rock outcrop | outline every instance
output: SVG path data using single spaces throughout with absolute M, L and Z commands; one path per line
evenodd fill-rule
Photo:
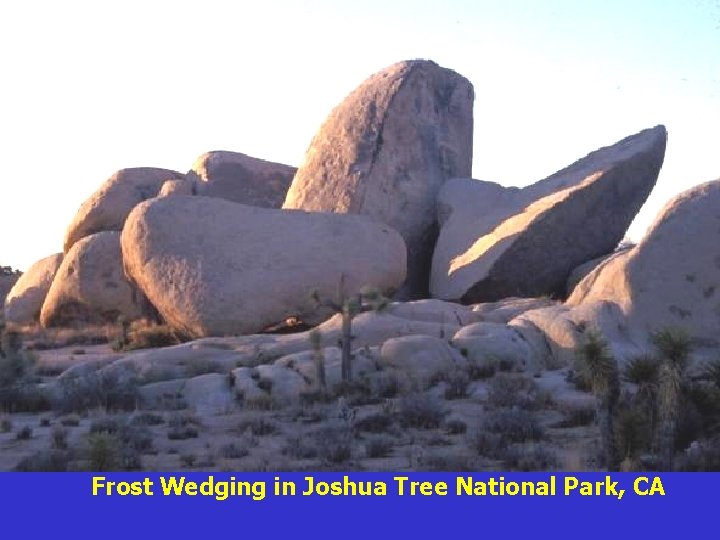
M 618 306 L 627 319 L 630 335 L 639 342 L 649 333 L 667 327 L 682 327 L 693 337 L 696 344 L 711 347 L 720 346 L 720 179 L 694 187 L 671 200 L 660 213 L 644 238 L 637 246 L 601 264 L 578 285 L 567 303 L 571 306 L 583 305 L 595 302 L 612 302 Z
M 398 63 L 370 77 L 334 109 L 314 138 L 288 192 L 283 208 L 328 212 L 366 214 L 377 218 L 399 231 L 405 240 L 408 250 L 407 281 L 398 298 L 426 297 L 432 251 L 437 236 L 436 199 L 440 187 L 448 178 L 469 176 L 471 171 L 473 126 L 472 113 L 474 94 L 472 84 L 461 76 L 432 62 L 417 60 Z
M 493 183 L 470 180 L 456 180 L 445 184 L 438 197 L 438 214 L 442 227 L 434 254 L 430 290 L 434 297 L 471 303 L 493 301 L 512 296 L 530 297 L 546 295 L 564 297 L 567 278 L 572 270 L 584 262 L 611 252 L 624 236 L 627 228 L 652 190 L 663 162 L 666 142 L 666 130 L 662 125 L 629 137 L 611 146 L 595 151 L 572 165 L 535 184 L 522 189 L 503 187 Z
M 30 324 L 38 321 L 41 309 L 50 288 L 55 275 L 62 262 L 63 255 L 59 253 L 42 259 L 33 264 L 18 280 L 5 298 L 4 312 L 6 321 L 17 324 Z
M 73 325 L 80 323 L 96 323 L 115 322 L 121 317 L 127 320 L 139 319 L 150 311 L 144 298 L 124 276 L 120 247 L 120 233 L 116 231 L 104 231 L 83 238 L 74 244 L 63 260 L 44 301 L 40 315 L 40 323 L 45 327 Z
M 122 234 L 122 251 L 126 272 L 140 287 L 168 324 L 193 337 L 254 333 L 293 315 L 308 323 L 320 322 L 329 313 L 317 309 L 310 295 L 316 290 L 323 299 L 335 299 L 340 279 L 344 274 L 346 292 L 351 295 L 367 285 L 386 290 L 400 286 L 405 277 L 406 258 L 404 241 L 396 231 L 365 216 L 278 210 L 252 207 L 214 198 L 177 196 L 157 199 L 140 204 L 129 216 Z
M 64 252 L 67 253 L 74 244 L 82 238 L 101 231 L 121 231 L 128 214 L 138 203 L 150 198 L 157 196 L 164 182 L 169 179 L 181 178 L 185 176 L 177 172 L 164 169 L 143 167 L 122 169 L 114 174 L 89 198 L 82 204 L 73 221 L 67 229 L 64 242 Z
M 204 154 L 198 158 L 187 175 L 195 184 L 197 195 L 221 198 L 246 205 L 270 208 L 280 208 L 284 201 L 290 184 L 297 169 L 293 167 L 248 156 L 241 153 L 225 151 L 212 151 Z

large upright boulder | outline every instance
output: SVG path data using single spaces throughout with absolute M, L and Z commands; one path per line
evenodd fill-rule
M 662 125 L 626 138 L 611 146 L 600 149 L 549 177 L 523 189 L 503 187 L 497 184 L 472 180 L 456 180 L 446 183 L 438 197 L 438 214 L 442 227 L 434 254 L 431 279 L 431 292 L 434 297 L 468 303 L 496 301 L 509 296 L 530 297 L 546 295 L 563 297 L 568 276 L 580 264 L 613 251 L 652 190 L 663 162 L 666 143 L 666 130 Z
M 316 289 L 322 299 L 335 299 L 341 275 L 345 275 L 345 291 L 351 295 L 367 285 L 383 289 L 398 287 L 404 281 L 406 264 L 405 246 L 401 236 L 388 226 L 365 216 L 302 212 L 252 207 L 214 198 L 176 196 L 155 199 L 138 205 L 129 216 L 122 234 L 122 251 L 126 272 L 141 288 L 166 321 L 175 328 L 195 337 L 258 332 L 293 315 L 307 322 L 317 322 L 328 314 L 317 310 L 310 294 Z
M 17 324 L 30 324 L 38 321 L 41 309 L 56 273 L 62 262 L 63 255 L 59 253 L 42 259 L 34 263 L 18 280 L 5 298 L 4 309 L 6 321 Z
M 121 317 L 128 320 L 140 318 L 147 313 L 148 307 L 144 298 L 126 278 L 123 271 L 120 247 L 120 233 L 116 231 L 104 231 L 83 238 L 74 244 L 63 260 L 56 274 L 42 307 L 39 320 L 43 326 L 70 326 L 75 324 L 115 322 Z
M 165 180 L 185 177 L 181 173 L 165 169 L 141 167 L 143 168 L 127 168 L 116 172 L 92 195 L 81 206 L 66 232 L 64 243 L 64 253 L 68 252 L 75 242 L 86 236 L 102 231 L 121 231 L 127 216 L 134 206 L 147 199 L 157 196 Z
M 204 154 L 198 158 L 186 176 L 194 181 L 197 195 L 221 198 L 247 205 L 271 208 L 280 208 L 284 201 L 290 184 L 297 168 L 252 157 L 241 153 L 226 151 L 212 151 Z
M 415 60 L 395 64 L 370 77 L 333 110 L 314 138 L 288 192 L 283 208 L 316 211 L 365 214 L 378 218 L 399 231 L 406 241 L 408 252 L 407 282 L 398 297 L 405 298 L 427 296 L 430 262 L 437 234 L 436 213 L 436 195 L 447 178 L 470 176 L 472 153 L 474 92 L 471 83 L 458 74 L 429 61 Z
M 601 301 L 617 303 L 627 319 L 631 336 L 639 341 L 650 332 L 667 327 L 682 327 L 694 338 L 696 345 L 720 347 L 720 179 L 694 187 L 671 200 L 660 213 L 644 238 L 637 246 L 601 264 L 579 284 L 567 302 L 571 307 Z

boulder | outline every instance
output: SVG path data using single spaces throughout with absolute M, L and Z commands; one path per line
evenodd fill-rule
M 163 197 L 175 195 L 194 195 L 196 190 L 194 182 L 186 178 L 179 178 L 167 180 L 163 183 L 157 197 Z
M 297 169 L 293 167 L 248 156 L 241 153 L 225 151 L 212 151 L 204 154 L 198 158 L 187 175 L 188 179 L 194 179 L 198 195 L 219 198 L 251 206 L 271 208 L 281 208 L 289 186 Z
M 557 302 L 545 297 L 543 298 L 508 298 L 496 302 L 476 304 L 472 306 L 472 311 L 476 316 L 478 321 L 502 323 L 506 323 L 527 311 L 551 306 L 557 303 Z
M 475 314 L 469 307 L 454 303 L 446 302 L 435 299 L 427 299 L 408 302 L 397 302 L 390 304 L 387 311 L 394 316 L 409 320 L 439 323 L 439 324 L 466 325 L 480 320 L 480 316 Z
M 473 124 L 472 112 L 474 93 L 471 83 L 461 76 L 430 61 L 416 60 L 395 64 L 370 77 L 333 110 L 314 138 L 288 192 L 283 208 L 315 211 L 364 214 L 376 217 L 399 231 L 408 246 L 406 285 L 398 295 L 401 299 L 426 297 L 432 250 L 437 236 L 436 199 L 439 189 L 448 178 L 469 176 L 471 172 Z
M 644 343 L 649 333 L 668 327 L 683 327 L 692 337 L 697 346 L 720 347 L 720 224 L 720 179 L 691 188 L 671 200 L 660 213 L 642 241 L 635 247 L 598 266 L 577 287 L 567 303 L 571 306 L 580 306 L 596 302 L 611 302 L 616 304 L 627 319 L 630 334 L 637 343 Z
M 201 413 L 208 414 L 224 413 L 232 409 L 235 401 L 235 395 L 231 390 L 230 377 L 226 374 L 212 373 L 208 373 L 188 379 L 183 388 L 183 395 L 186 402 L 189 406 Z
M 395 368 L 399 373 L 401 381 L 409 380 L 421 389 L 426 388 L 436 376 L 448 374 L 460 367 L 464 367 L 467 363 L 463 357 L 444 340 L 435 337 L 415 335 L 389 339 L 382 346 L 380 350 L 380 361 L 382 366 Z
M 493 301 L 512 296 L 528 297 L 543 296 L 564 297 L 567 279 L 572 270 L 584 262 L 611 252 L 624 236 L 627 228 L 652 190 L 663 162 L 666 142 L 666 130 L 662 125 L 629 137 L 611 146 L 595 151 L 572 165 L 535 184 L 522 189 L 507 188 L 488 182 L 461 180 L 446 183 L 438 197 L 439 217 L 443 224 L 434 254 L 431 278 L 431 292 L 434 297 L 471 303 Z
M 157 196 L 164 182 L 169 179 L 183 178 L 183 174 L 173 171 L 164 169 L 143 167 L 122 169 L 114 174 L 94 193 L 83 203 L 66 232 L 64 243 L 64 254 L 68 252 L 75 242 L 82 238 L 101 231 L 121 231 L 128 214 L 138 203 L 150 198 Z
M 4 310 L 6 322 L 18 324 L 30 324 L 38 321 L 41 309 L 56 273 L 62 262 L 63 255 L 58 253 L 37 261 L 22 275 L 12 288 L 5 299 Z
M 387 291 L 398 286 L 404 281 L 406 264 L 405 246 L 401 236 L 389 227 L 364 216 L 279 210 L 251 207 L 216 198 L 176 196 L 156 199 L 138 205 L 129 216 L 122 234 L 122 251 L 126 272 L 140 287 L 168 324 L 192 337 L 251 333 L 260 331 L 289 317 L 296 317 L 310 324 L 322 321 L 329 313 L 315 305 L 310 294 L 316 290 L 321 299 L 334 299 L 342 276 L 347 294 L 354 294 L 367 285 Z
M 319 384 L 314 355 L 314 351 L 306 351 L 285 356 L 275 362 L 276 365 L 292 369 L 298 373 L 309 384 L 312 389 L 317 389 Z M 326 382 L 327 388 L 331 389 L 342 382 L 341 357 L 341 350 L 337 347 L 326 347 L 322 351 L 324 361 Z M 370 358 L 361 354 L 356 354 L 353 359 L 351 368 L 353 378 L 362 377 L 368 373 L 376 371 L 376 366 Z
M 464 327 L 458 331 L 452 339 L 453 346 L 463 351 L 472 365 L 482 366 L 492 364 L 498 366 L 502 364 L 511 369 L 537 371 L 544 366 L 546 351 L 542 349 L 538 350 L 537 345 L 525 337 L 525 333 L 513 327 L 502 323 L 481 322 Z
M 142 318 L 150 309 L 141 293 L 126 279 L 123 270 L 120 248 L 120 233 L 115 231 L 104 231 L 83 238 L 74 244 L 63 260 L 57 272 L 43 304 L 40 315 L 40 321 L 43 326 L 66 326 L 78 323 L 96 323 L 115 322 L 121 317 L 127 320 Z

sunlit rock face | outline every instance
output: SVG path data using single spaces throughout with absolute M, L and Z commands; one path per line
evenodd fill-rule
M 337 299 L 338 284 L 343 276 L 347 295 L 354 294 L 367 286 L 386 291 L 402 284 L 405 278 L 406 256 L 403 238 L 388 226 L 366 216 L 294 211 L 253 207 L 215 198 L 195 196 L 175 196 L 154 199 L 137 206 L 129 216 L 122 234 L 122 252 L 126 272 L 147 296 L 168 324 L 190 336 L 196 337 L 254 333 L 293 316 L 310 324 L 323 321 L 329 314 L 319 308 L 310 295 L 316 290 L 322 299 Z
M 196 193 L 202 196 L 215 197 L 252 206 L 272 208 L 281 208 L 291 182 L 296 171 L 293 167 L 256 158 L 237 152 L 221 151 L 212 151 L 204 154 L 198 158 L 187 175 L 194 183 Z
M 434 253 L 431 278 L 431 292 L 434 297 L 468 303 L 495 301 L 507 297 L 564 296 L 568 275 L 580 264 L 613 251 L 652 190 L 663 162 L 667 135 L 662 125 L 628 137 L 611 146 L 600 149 L 549 177 L 525 188 L 505 188 L 495 183 L 461 179 L 447 182 L 438 196 L 438 214 L 441 230 Z
M 436 196 L 443 183 L 452 177 L 467 177 L 471 174 L 474 92 L 471 83 L 458 74 L 429 61 L 415 60 L 395 64 L 371 76 L 333 110 L 314 138 L 288 192 L 283 208 L 325 212 L 366 214 L 388 224 L 401 233 L 408 247 L 407 280 L 398 298 L 427 297 L 430 262 L 437 234 L 436 213 Z

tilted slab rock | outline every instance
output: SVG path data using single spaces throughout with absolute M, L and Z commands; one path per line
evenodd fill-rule
M 326 311 L 318 310 L 310 294 L 316 289 L 321 299 L 335 299 L 341 276 L 345 276 L 346 294 L 354 294 L 367 285 L 386 290 L 399 286 L 405 278 L 406 258 L 403 238 L 389 227 L 364 216 L 266 209 L 247 206 L 215 198 L 175 196 L 155 199 L 141 204 L 129 216 L 122 234 L 122 250 L 126 272 L 141 288 L 168 324 L 193 337 L 254 333 L 293 315 L 308 323 L 319 322 L 329 315 Z
M 18 324 L 29 324 L 38 321 L 41 309 L 56 273 L 62 262 L 63 255 L 59 253 L 42 259 L 33 264 L 18 280 L 5 298 L 4 310 L 6 322 Z
M 660 213 L 642 241 L 637 246 L 600 265 L 579 284 L 567 303 L 574 306 L 601 301 L 610 301 L 618 305 L 626 317 L 634 338 L 640 342 L 648 333 L 667 327 L 683 327 L 694 339 L 696 344 L 716 348 L 720 343 L 720 179 L 691 188 L 671 200 Z
M 430 262 L 437 234 L 436 213 L 436 197 L 441 186 L 448 178 L 469 176 L 471 171 L 473 126 L 472 113 L 474 94 L 472 84 L 461 76 L 430 61 L 415 60 L 395 64 L 370 77 L 334 109 L 314 138 L 288 192 L 283 207 L 316 211 L 365 214 L 378 218 L 400 232 L 408 247 L 408 268 L 406 285 L 397 297 L 404 298 L 427 297 Z
M 579 264 L 613 251 L 654 186 L 664 158 L 667 131 L 661 125 L 629 137 L 611 146 L 595 151 L 572 165 L 537 183 L 523 189 L 502 187 L 489 182 L 461 180 L 446 183 L 438 197 L 439 218 L 443 224 L 434 254 L 430 291 L 434 297 L 471 303 L 493 301 L 512 296 L 526 297 L 547 295 L 563 297 L 568 276 Z
M 246 205 L 271 208 L 280 208 L 284 201 L 289 187 L 297 168 L 252 157 L 241 153 L 225 151 L 212 151 L 204 154 L 197 159 L 187 176 L 194 181 L 198 195 L 221 198 Z
M 75 242 L 86 236 L 103 231 L 121 231 L 128 213 L 139 203 L 147 199 L 157 196 L 163 184 L 166 180 L 185 177 L 180 173 L 166 169 L 141 167 L 123 169 L 115 173 L 92 195 L 82 204 L 73 221 L 67 229 L 64 242 L 64 253 L 68 252 Z
M 124 276 L 120 247 L 120 233 L 116 231 L 104 231 L 86 237 L 75 243 L 63 260 L 44 301 L 40 315 L 40 323 L 45 327 L 73 325 L 77 323 L 100 323 L 117 321 L 120 317 L 131 320 L 140 318 L 148 313 L 149 308 L 144 297 Z

